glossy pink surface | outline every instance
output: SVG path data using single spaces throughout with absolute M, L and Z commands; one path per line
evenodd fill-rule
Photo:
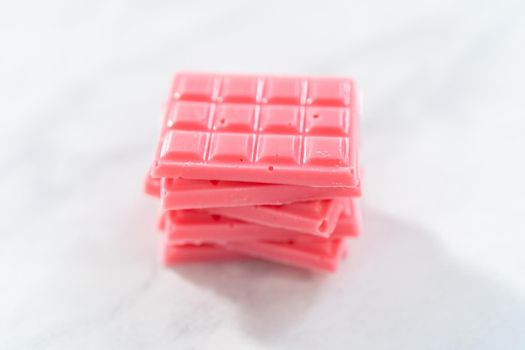
M 327 237 L 333 232 L 340 214 L 345 206 L 349 205 L 355 208 L 356 205 L 355 200 L 350 200 L 343 198 L 336 199 L 300 202 L 281 205 L 267 205 L 217 208 L 209 208 L 205 209 L 207 212 L 252 223 L 273 227 L 302 232 Z M 160 180 L 148 177 L 145 187 L 146 191 L 152 195 L 158 195 L 160 190 Z M 213 193 L 208 192 L 206 197 L 210 198 L 215 197 Z M 210 184 L 211 188 L 215 188 L 215 185 Z
M 249 206 L 270 204 L 274 205 L 305 201 L 328 199 L 343 197 L 356 197 L 361 195 L 360 185 L 353 187 L 314 187 L 259 183 L 198 180 L 170 179 L 163 179 L 161 200 L 163 208 L 167 210 L 187 209 Z M 160 193 L 161 180 L 148 177 L 147 185 L 154 192 L 148 192 L 154 195 Z M 158 184 L 153 185 L 154 181 Z M 153 190 L 156 185 L 157 189 Z
M 283 243 L 259 241 L 247 242 L 233 242 L 223 245 L 227 249 L 238 253 L 242 253 L 256 257 L 289 265 L 313 270 L 333 272 L 337 269 L 340 260 L 346 257 L 346 246 L 344 240 L 331 239 L 323 242 L 293 242 Z
M 220 245 L 206 243 L 198 245 L 191 244 L 173 245 L 167 245 L 164 250 L 163 260 L 165 265 L 175 265 L 200 262 L 212 262 L 228 260 L 235 260 L 250 257 L 259 258 L 311 270 L 332 272 L 336 270 L 338 265 L 339 261 L 345 257 L 347 251 L 344 242 L 340 240 L 330 240 L 325 242 L 286 242 L 282 243 L 259 241 L 236 243 L 231 243 Z
M 164 247 L 163 261 L 165 265 L 174 265 L 199 262 L 212 262 L 226 260 L 243 259 L 247 258 L 247 256 L 231 250 L 227 250 L 220 246 L 209 244 L 196 245 L 192 244 L 185 244 L 181 245 L 168 245 Z
M 294 240 L 324 242 L 327 238 L 312 235 L 288 230 L 254 224 L 209 214 L 204 212 L 186 210 L 188 211 L 169 212 L 164 217 L 163 224 L 161 228 L 166 235 L 167 242 L 178 243 L 200 243 L 204 242 L 223 243 L 237 241 L 252 241 L 259 240 L 282 241 Z M 351 216 L 345 213 L 341 216 L 331 237 L 338 238 L 357 236 L 360 228 L 358 219 Z
M 354 83 L 350 79 L 340 78 L 286 77 L 267 76 L 181 73 L 175 76 L 163 121 L 155 159 L 144 185 L 146 193 L 161 199 L 162 211 L 158 227 L 164 234 L 164 260 L 166 264 L 239 259 L 251 256 L 314 270 L 334 271 L 346 253 L 344 239 L 360 234 L 360 214 L 356 199 L 361 193 L 357 154 L 357 109 Z
M 205 210 L 210 213 L 219 215 L 261 225 L 312 234 L 324 237 L 329 237 L 335 229 L 338 219 L 347 201 L 346 199 L 300 202 L 277 206 L 273 205 L 220 208 L 212 208 Z
M 161 137 L 152 171 L 154 177 L 236 181 L 310 186 L 341 187 L 354 187 L 359 183 L 357 164 L 357 112 L 353 82 L 348 79 L 226 75 L 181 73 L 175 77 L 162 127 Z

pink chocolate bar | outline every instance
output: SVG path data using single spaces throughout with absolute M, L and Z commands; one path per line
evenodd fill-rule
M 223 245 L 227 249 L 238 253 L 242 253 L 256 257 L 282 263 L 289 265 L 308 269 L 333 272 L 337 269 L 339 261 L 346 256 L 346 247 L 343 240 L 338 240 L 330 239 L 323 242 L 289 242 L 285 243 L 258 241 L 248 242 L 233 242 Z
M 167 241 L 173 243 L 197 243 L 208 242 L 215 243 L 242 242 L 258 240 L 279 241 L 291 241 L 289 240 L 324 242 L 326 238 L 316 236 L 295 231 L 286 230 L 272 227 L 268 227 L 210 214 L 203 212 L 186 210 L 188 211 L 166 212 L 163 224 L 161 228 L 166 234 Z M 359 232 L 358 219 L 343 212 L 340 218 L 335 229 L 330 237 L 341 239 L 345 237 L 357 236 Z
M 152 172 L 154 177 L 236 181 L 311 186 L 342 187 L 353 187 L 358 184 L 357 153 L 357 110 L 354 83 L 351 79 L 228 75 L 182 73 L 175 76 L 162 127 L 161 135 Z
M 145 180 L 144 187 L 146 193 L 155 197 L 161 197 L 163 210 L 195 209 L 233 207 L 260 205 L 278 205 L 304 201 L 320 200 L 344 197 L 359 197 L 361 193 L 360 185 L 353 187 L 314 187 L 257 183 L 220 181 L 214 180 L 194 180 L 154 178 L 148 175 Z
M 341 197 L 356 197 L 361 195 L 360 185 L 352 187 L 315 187 L 271 184 L 240 182 L 174 179 L 162 179 L 162 194 L 161 198 L 163 209 L 167 210 L 234 207 L 273 204 L 284 204 L 302 201 L 329 199 Z M 149 178 L 146 182 L 159 182 L 159 179 Z M 160 193 L 160 187 L 156 193 Z
M 181 245 L 167 245 L 164 249 L 163 261 L 165 265 L 173 265 L 198 262 L 207 262 L 227 260 L 233 260 L 247 258 L 247 256 L 231 250 L 227 250 L 222 247 L 212 244 L 203 244 L 199 245 L 187 244 Z
M 283 205 L 248 206 L 242 207 L 209 208 L 205 210 L 211 213 L 257 224 L 290 230 L 314 234 L 321 236 L 327 237 L 333 232 L 340 214 L 345 205 L 355 206 L 354 202 L 347 204 L 348 199 L 339 199 L 331 200 L 300 202 Z M 146 192 L 154 194 L 158 191 L 158 179 L 150 178 L 146 183 Z
M 324 237 L 329 237 L 335 228 L 340 215 L 349 200 L 346 199 L 331 200 L 300 202 L 277 206 L 273 205 L 219 208 L 212 208 L 205 210 L 212 214 L 216 214 L 248 222 L 266 226 L 312 234 Z
M 307 242 L 289 242 L 279 243 L 259 241 L 227 244 L 223 245 L 218 245 L 206 243 L 198 245 L 190 244 L 176 245 L 170 244 L 165 246 L 164 253 L 164 265 L 175 265 L 199 262 L 209 262 L 244 259 L 251 256 L 289 265 L 313 270 L 334 272 L 337 268 L 338 262 L 345 257 L 347 251 L 343 241 L 339 240 L 327 240 L 329 241 L 319 243 Z

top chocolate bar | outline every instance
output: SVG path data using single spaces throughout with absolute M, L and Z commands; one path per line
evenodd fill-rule
M 339 78 L 287 77 L 182 73 L 175 76 L 162 127 L 161 135 L 152 172 L 153 177 L 238 181 L 313 186 L 355 186 L 359 181 L 357 157 L 357 112 L 355 88 L 352 80 Z

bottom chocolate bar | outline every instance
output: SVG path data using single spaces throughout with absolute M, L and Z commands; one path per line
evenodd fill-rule
M 189 244 L 184 244 L 182 245 L 167 245 L 164 250 L 163 261 L 165 265 L 174 265 L 198 262 L 209 262 L 226 260 L 243 259 L 248 258 L 248 256 L 232 251 L 227 250 L 217 245 L 211 244 L 203 244 L 199 245 Z
M 346 247 L 343 240 L 329 240 L 326 242 L 320 243 L 314 242 L 310 243 L 306 242 L 292 242 L 284 243 L 259 241 L 249 242 L 237 242 L 225 245 L 225 249 L 240 253 L 244 253 L 252 256 L 293 266 L 314 270 L 333 272 L 337 269 L 340 260 L 346 257 Z
M 215 261 L 237 259 L 248 256 L 254 257 L 312 270 L 333 272 L 337 269 L 339 261 L 346 257 L 346 246 L 343 240 L 337 239 L 328 239 L 324 242 L 276 242 L 260 241 L 232 242 L 219 245 L 206 243 L 201 245 L 189 244 L 176 245 L 168 243 L 165 247 L 164 259 L 165 265 L 173 265 L 194 262 Z

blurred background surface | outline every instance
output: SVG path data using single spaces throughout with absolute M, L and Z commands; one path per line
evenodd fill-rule
M 525 139 L 525 3 L 521 1 L 374 1 L 157 2 L 139 1 L 0 2 L 0 345 L 2 349 L 217 349 L 228 348 L 279 349 L 525 349 L 525 209 Z M 350 256 L 336 275 L 322 276 L 263 262 L 189 266 L 172 270 L 158 265 L 157 236 L 154 231 L 157 202 L 142 195 L 142 182 L 153 155 L 162 109 L 173 72 L 180 70 L 315 75 L 350 75 L 360 84 L 363 100 L 361 157 L 364 168 L 364 233 L 351 244 Z

